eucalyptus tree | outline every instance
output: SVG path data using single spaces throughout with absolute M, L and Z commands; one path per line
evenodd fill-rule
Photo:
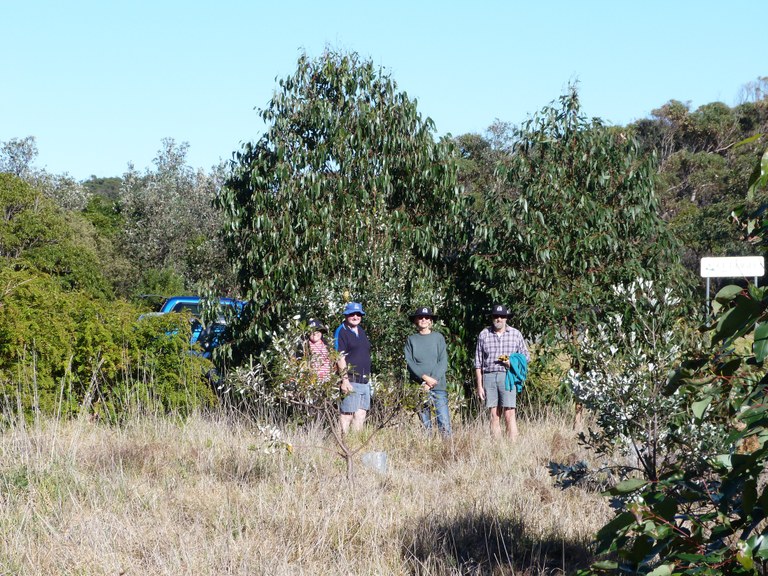
M 701 256 L 752 254 L 750 246 L 742 242 L 743 231 L 730 219 L 723 219 L 721 214 L 728 214 L 744 202 L 743 192 L 754 161 L 760 151 L 756 140 L 736 147 L 736 143 L 768 130 L 768 102 L 761 91 L 760 84 L 752 84 L 748 87 L 755 99 L 731 108 L 720 102 L 708 103 L 692 111 L 688 104 L 672 100 L 652 112 L 651 117 L 637 122 L 631 126 L 645 149 L 655 149 L 659 154 L 659 193 L 663 217 L 684 246 L 683 261 L 690 270 L 697 272 Z M 763 203 L 768 196 L 762 189 L 750 203 L 752 208 Z
M 253 304 L 253 317 L 242 327 L 244 340 L 257 347 L 268 341 L 270 332 L 295 313 L 310 313 L 325 319 L 339 312 L 344 299 L 362 300 L 368 313 L 367 328 L 376 347 L 381 368 L 399 368 L 403 330 L 409 329 L 403 312 L 417 300 L 445 307 L 455 304 L 447 271 L 457 257 L 465 228 L 464 205 L 456 183 L 456 168 L 449 141 L 435 141 L 433 122 L 418 112 L 416 102 L 400 91 L 389 73 L 354 54 L 327 51 L 316 60 L 301 54 L 294 74 L 281 80 L 268 105 L 259 112 L 268 129 L 257 141 L 245 144 L 235 155 L 233 172 L 217 201 L 226 218 L 224 234 L 229 260 L 234 264 L 239 289 Z
M 523 124 L 517 131 L 505 169 L 508 187 L 497 189 L 487 197 L 477 231 L 477 246 L 471 257 L 477 289 L 498 300 L 507 301 L 517 322 L 532 336 L 545 336 L 571 343 L 581 328 L 592 323 L 605 311 L 612 296 L 612 286 L 638 278 L 655 279 L 675 273 L 679 258 L 675 242 L 658 214 L 658 202 L 654 188 L 654 158 L 642 153 L 628 131 L 604 126 L 598 118 L 589 120 L 582 115 L 576 90 L 571 90 Z
M 83 186 L 67 173 L 61 174 L 52 174 L 43 169 L 36 168 L 33 163 L 39 154 L 35 136 L 28 136 L 24 138 L 13 138 L 5 142 L 0 142 L 0 173 L 8 173 L 19 177 L 50 198 L 60 207 L 66 210 L 78 211 L 84 208 L 88 202 L 90 194 Z
M 0 143 L 0 172 L 6 172 L 22 178 L 32 171 L 32 164 L 39 153 L 34 135 L 23 138 L 13 138 L 7 141 Z
M 219 242 L 218 231 L 221 225 L 220 215 L 213 205 L 214 198 L 225 177 L 223 167 L 215 167 L 210 172 L 190 167 L 187 161 L 188 143 L 177 144 L 172 138 L 162 140 L 162 147 L 154 160 L 154 169 L 139 172 L 132 167 L 124 176 L 117 207 L 125 223 L 118 239 L 121 250 L 132 264 L 134 271 L 126 286 L 145 291 L 192 290 L 208 283 L 213 276 L 226 279 L 227 266 L 223 259 L 223 250 Z

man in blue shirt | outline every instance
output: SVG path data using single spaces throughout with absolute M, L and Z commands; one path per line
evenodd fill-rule
M 334 337 L 335 348 L 342 354 L 338 364 L 339 371 L 342 376 L 340 388 L 343 396 L 340 406 L 340 425 L 343 433 L 347 433 L 351 426 L 354 431 L 361 431 L 371 403 L 371 388 L 369 380 L 371 372 L 371 347 L 367 336 L 361 325 L 362 319 L 365 314 L 361 304 L 356 302 L 348 302 L 344 310 L 345 321 L 335 330 Z

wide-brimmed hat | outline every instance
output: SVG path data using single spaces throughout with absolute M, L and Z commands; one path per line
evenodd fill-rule
M 310 319 L 308 325 L 311 332 L 317 331 L 322 332 L 327 332 L 327 327 L 319 321 L 315 319 Z
M 365 313 L 361 304 L 356 302 L 347 303 L 343 312 L 344 317 L 354 313 L 359 313 L 364 316 Z
M 420 316 L 427 316 L 433 320 L 439 317 L 432 312 L 431 308 L 427 306 L 423 306 L 418 308 L 409 314 L 409 318 L 413 319 Z
M 499 316 L 507 317 L 511 316 L 507 307 L 501 304 L 494 304 L 489 312 L 489 316 Z

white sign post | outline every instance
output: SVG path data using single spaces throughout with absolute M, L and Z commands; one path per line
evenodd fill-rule
M 764 256 L 749 256 L 747 257 L 706 257 L 701 259 L 700 273 L 702 277 L 707 278 L 706 289 L 706 297 L 707 309 L 709 312 L 710 300 L 710 278 L 717 277 L 745 278 L 754 277 L 754 285 L 758 286 L 758 278 L 763 276 L 765 272 Z

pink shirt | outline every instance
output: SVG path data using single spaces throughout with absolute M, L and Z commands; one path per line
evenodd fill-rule
M 331 369 L 328 348 L 322 340 L 315 342 L 309 341 L 309 348 L 311 356 L 311 366 L 316 373 L 319 381 L 325 381 L 329 378 Z

